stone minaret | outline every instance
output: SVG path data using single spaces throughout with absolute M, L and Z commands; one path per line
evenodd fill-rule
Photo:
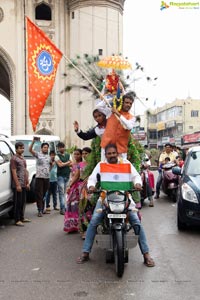
M 62 0 L 58 1 L 54 0 L 10 0 L 8 1 L 0 1 L 0 34 L 1 38 L 0 47 L 0 69 L 1 73 L 0 84 L 0 94 L 5 96 L 11 103 L 11 116 L 12 134 L 33 134 L 32 127 L 29 118 L 29 111 L 27 82 L 25 24 L 25 16 L 27 16 L 50 37 L 55 44 L 67 57 L 72 58 L 78 54 L 81 56 L 86 53 L 103 57 L 108 55 L 122 53 L 123 47 L 123 12 L 124 0 Z M 60 135 L 61 140 L 65 141 L 67 146 L 76 145 L 80 147 L 86 144 L 76 136 L 73 131 L 73 121 L 78 120 L 83 130 L 90 128 L 93 124 L 92 112 L 94 107 L 94 101 L 90 94 L 78 90 L 61 94 L 61 90 L 70 82 L 77 79 L 75 70 L 64 79 L 63 74 L 66 70 L 66 65 L 64 57 L 59 66 L 54 87 L 52 93 L 47 102 L 40 118 L 37 128 L 37 133 Z M 84 102 L 81 107 L 77 106 L 79 101 Z

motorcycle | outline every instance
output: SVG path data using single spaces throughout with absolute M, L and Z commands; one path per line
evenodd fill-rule
M 128 254 L 130 248 L 136 247 L 138 240 L 140 230 L 140 226 L 136 224 L 131 232 L 132 226 L 128 222 L 128 214 L 129 210 L 137 209 L 131 207 L 131 202 L 130 197 L 128 192 L 116 191 L 103 191 L 100 193 L 100 197 L 98 201 L 101 201 L 102 207 L 99 212 L 104 212 L 105 216 L 103 220 L 103 223 L 97 226 L 96 243 L 100 248 L 106 249 L 106 263 L 115 263 L 115 269 L 118 277 L 122 277 L 124 272 L 124 264 L 128 262 Z
M 172 169 L 177 164 L 170 162 L 165 164 L 162 167 L 162 189 L 164 193 L 168 195 L 170 199 L 174 202 L 176 202 L 177 191 L 178 187 L 178 176 L 175 174 L 173 174 Z

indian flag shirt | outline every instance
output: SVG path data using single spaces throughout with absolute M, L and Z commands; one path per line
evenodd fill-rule
M 100 163 L 100 165 L 101 185 L 102 189 L 109 190 L 129 190 L 133 188 L 133 184 L 131 176 L 131 165 L 127 163 L 117 164 Z
M 105 187 L 112 188 L 108 190 L 124 190 L 131 189 L 133 183 L 136 184 L 142 184 L 141 176 L 140 175 L 131 163 L 127 160 L 123 160 L 122 164 L 120 161 L 116 164 L 110 164 L 106 162 L 99 162 L 94 169 L 92 173 L 89 177 L 88 180 L 87 187 L 95 186 L 97 182 L 97 174 L 99 174 L 101 178 L 101 182 L 103 182 L 104 187 L 101 188 L 108 189 Z M 123 183 L 123 188 L 122 186 Z

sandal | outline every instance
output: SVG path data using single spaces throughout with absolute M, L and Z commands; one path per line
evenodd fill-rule
M 144 258 L 144 264 L 148 267 L 154 267 L 155 265 L 155 264 L 154 260 L 150 257 L 148 258 Z
M 86 236 L 86 233 L 84 232 L 81 237 L 83 239 L 81 240 L 85 240 Z
M 89 254 L 87 255 L 83 255 L 77 258 L 76 263 L 78 264 L 82 264 L 88 261 L 89 259 Z

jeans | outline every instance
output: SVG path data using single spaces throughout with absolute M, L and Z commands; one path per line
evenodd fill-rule
M 65 201 L 66 187 L 69 179 L 68 177 L 64 177 L 60 176 L 57 178 L 58 190 L 59 196 L 60 206 L 60 210 L 65 210 Z
M 160 192 L 160 190 L 162 182 L 162 172 L 159 172 L 159 173 L 156 184 L 156 195 L 159 196 Z
M 96 227 L 102 220 L 104 216 L 104 212 L 99 213 L 95 211 L 98 210 L 96 209 L 102 208 L 101 202 L 99 201 L 98 200 L 91 220 L 87 229 L 86 236 L 85 240 L 83 245 L 82 252 L 90 253 L 93 245 L 94 240 L 96 233 Z M 136 212 L 129 211 L 129 221 L 132 226 L 136 224 L 140 225 L 140 233 L 138 241 L 142 254 L 147 253 L 149 252 L 149 248 L 147 244 L 146 236 L 142 225 L 141 225 L 140 221 Z
M 50 182 L 49 188 L 45 196 L 46 204 L 47 209 L 49 206 L 50 208 L 50 199 L 52 193 L 53 201 L 53 206 L 54 208 L 57 207 L 57 188 L 58 186 L 57 181 L 53 181 L 55 182 Z

